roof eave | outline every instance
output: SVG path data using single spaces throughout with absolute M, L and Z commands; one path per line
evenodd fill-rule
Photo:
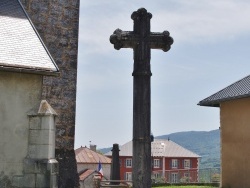
M 204 101 L 200 101 L 197 105 L 201 106 L 214 107 L 220 107 L 220 105 L 222 102 L 233 101 L 231 100 L 241 99 L 245 98 L 250 97 L 250 96 L 249 92 L 248 94 L 236 96 L 224 98 L 219 100 Z
M 201 106 L 212 107 L 220 107 L 220 103 L 215 102 L 217 103 L 209 102 L 202 102 L 202 101 L 197 104 L 197 105 Z
M 16 67 L 4 66 L 0 66 L 0 71 L 12 72 L 23 73 L 35 74 L 49 76 L 60 76 L 60 72 L 58 71 L 47 70 L 43 69 L 29 68 Z

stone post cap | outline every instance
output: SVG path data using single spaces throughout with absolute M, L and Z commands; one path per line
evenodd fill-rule
M 38 115 L 53 115 L 57 116 L 57 113 L 55 111 L 49 104 L 46 100 L 42 100 L 40 104 L 40 106 L 38 110 Z
M 52 115 L 56 116 L 58 115 L 55 111 L 49 104 L 46 100 L 43 100 L 39 103 L 41 104 L 36 104 L 34 108 L 33 108 L 29 111 L 27 113 L 28 116 L 48 116 Z

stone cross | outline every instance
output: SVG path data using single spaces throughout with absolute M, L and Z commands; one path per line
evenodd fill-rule
M 134 31 L 123 31 L 119 29 L 115 30 L 113 34 L 110 37 L 110 42 L 114 44 L 114 48 L 118 50 L 121 48 L 133 48 L 134 54 L 134 70 L 132 74 L 134 78 L 133 99 L 133 155 L 132 162 L 133 168 L 132 172 L 133 188 L 147 188 L 151 187 L 151 141 L 150 137 L 151 125 L 151 98 L 150 79 L 152 75 L 150 67 L 151 49 L 161 49 L 166 52 L 168 51 L 173 43 L 173 39 L 169 36 L 169 32 L 165 31 L 161 33 L 150 32 L 150 20 L 153 16 L 146 9 L 142 8 L 132 13 L 131 17 L 134 22 Z

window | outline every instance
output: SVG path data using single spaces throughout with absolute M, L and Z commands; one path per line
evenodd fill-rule
M 132 180 L 132 173 L 130 172 L 126 172 L 125 175 L 125 180 L 130 181 Z
M 184 162 L 184 168 L 190 168 L 190 160 L 189 159 L 185 159 Z
M 161 177 L 160 174 L 161 173 L 156 173 L 158 172 L 154 173 L 155 180 L 156 179 L 157 179 Z
M 176 159 L 172 159 L 172 168 L 177 168 L 178 166 L 178 160 Z
M 189 178 L 189 173 L 187 172 L 185 172 L 184 175 L 185 178 Z
M 132 168 L 132 159 L 126 159 L 126 168 Z
M 154 168 L 160 168 L 160 159 L 154 159 Z
M 178 174 L 176 173 L 171 173 L 171 183 L 178 183 Z

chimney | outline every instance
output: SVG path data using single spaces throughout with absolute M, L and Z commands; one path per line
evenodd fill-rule
M 96 147 L 98 146 L 90 144 L 90 150 L 94 151 L 95 153 L 96 151 Z

